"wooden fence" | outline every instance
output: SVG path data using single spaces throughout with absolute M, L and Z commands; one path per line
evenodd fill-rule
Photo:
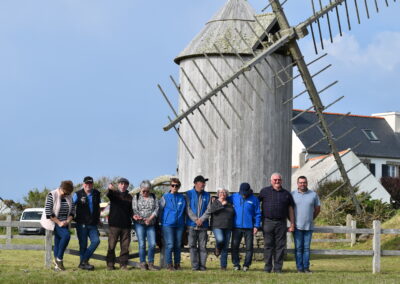
M 400 229 L 381 229 L 381 221 L 373 221 L 373 228 L 371 229 L 347 227 L 335 227 L 331 226 L 323 227 L 314 227 L 314 233 L 321 233 L 350 234 L 351 238 L 355 240 L 356 234 L 368 234 L 373 235 L 372 246 L 372 250 L 358 250 L 336 249 L 326 249 L 320 250 L 312 249 L 310 254 L 325 255 L 342 255 L 365 256 L 372 256 L 372 273 L 379 273 L 381 269 L 381 256 L 400 256 L 400 250 L 381 250 L 381 234 L 400 234 Z M 11 216 L 7 216 L 7 221 L 0 221 L 0 227 L 6 227 L 6 235 L 0 235 L 0 239 L 6 239 L 6 244 L 0 244 L 0 249 L 7 250 L 45 250 L 45 267 L 51 267 L 52 251 L 52 231 L 46 231 L 46 236 L 28 236 L 12 235 L 12 227 L 40 227 L 39 223 L 34 224 L 27 222 L 12 221 Z M 18 245 L 10 243 L 12 239 L 44 239 L 44 245 Z M 79 256 L 79 251 L 70 249 L 66 249 L 66 253 Z M 94 254 L 92 258 L 99 260 L 105 260 L 105 256 Z M 139 267 L 138 263 L 133 261 L 129 261 L 128 264 L 135 267 Z M 256 248 L 253 253 L 263 253 L 263 248 Z M 138 257 L 138 253 L 128 255 L 130 259 Z M 163 263 L 163 252 L 160 255 L 160 263 Z M 294 253 L 294 249 L 288 249 L 287 253 Z M 188 252 L 189 248 L 184 248 L 181 252 Z M 214 249 L 208 249 L 211 253 Z M 107 229 L 107 224 L 103 226 Z M 159 253 L 160 249 L 155 251 Z

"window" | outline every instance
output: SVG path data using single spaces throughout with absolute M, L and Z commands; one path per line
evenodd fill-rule
M 375 133 L 370 129 L 362 129 L 363 132 L 370 141 L 379 141 L 379 140 Z
M 394 165 L 387 165 L 383 164 L 382 167 L 382 177 L 397 177 L 397 167 Z
M 371 173 L 375 176 L 376 175 L 375 164 L 374 163 L 370 163 L 369 165 L 368 163 L 368 167 Z

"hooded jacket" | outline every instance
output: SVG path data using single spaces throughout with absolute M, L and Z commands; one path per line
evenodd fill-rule
M 239 193 L 235 193 L 228 197 L 228 201 L 233 205 L 235 213 L 234 222 L 234 228 L 238 228 L 249 229 L 256 228 L 260 227 L 261 219 L 261 212 L 260 208 L 259 201 L 252 193 L 247 198 L 243 198 Z

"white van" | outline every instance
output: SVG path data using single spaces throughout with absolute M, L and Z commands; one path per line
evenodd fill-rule
M 40 221 L 42 214 L 46 214 L 43 212 L 45 212 L 44 208 L 29 208 L 24 210 L 21 216 L 20 221 L 21 222 L 28 222 L 40 224 Z M 44 228 L 40 227 L 19 227 L 19 233 L 20 235 L 27 234 L 45 234 L 45 232 Z

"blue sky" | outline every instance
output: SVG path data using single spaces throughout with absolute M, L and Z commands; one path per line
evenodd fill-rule
M 176 77 L 178 68 L 172 60 L 191 40 L 226 1 L 222 0 L 174 0 L 170 1 L 104 0 L 49 0 L 27 1 L 5 0 L 0 2 L 0 129 L 2 133 L 0 144 L 0 177 L 2 182 L 0 197 L 20 201 L 31 188 L 56 187 L 63 178 L 80 182 L 85 175 L 100 176 L 126 176 L 135 186 L 143 179 L 175 173 L 177 136 L 172 132 L 163 133 L 162 128 L 170 112 L 156 88 L 157 82 L 165 87 L 173 99 L 178 100 L 167 77 L 171 74 Z M 357 25 L 353 16 L 353 30 L 326 48 L 330 55 L 314 67 L 314 71 L 331 62 L 333 67 L 318 78 L 317 85 L 321 87 L 336 79 L 340 81 L 338 86 L 330 90 L 323 99 L 326 104 L 343 94 L 347 97 L 329 111 L 368 114 L 389 111 L 400 111 L 399 93 L 400 85 L 400 37 L 399 2 L 389 1 L 391 8 L 381 7 L 380 15 L 373 12 L 369 20 L 362 13 L 362 25 Z M 307 18 L 311 9 L 301 1 L 289 0 L 285 6 L 292 24 Z M 300 42 L 308 61 L 314 58 L 311 40 L 309 36 Z M 258 13 L 268 2 L 251 0 L 250 3 Z M 295 101 L 295 107 L 304 108 L 309 106 L 309 100 L 305 97 Z M 300 90 L 302 82 L 295 82 L 295 90 Z M 369 1 L 371 11 L 373 1 Z

